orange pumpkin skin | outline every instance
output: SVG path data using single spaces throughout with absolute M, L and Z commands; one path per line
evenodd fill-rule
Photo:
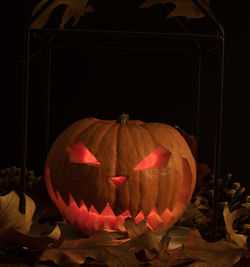
M 94 118 L 85 118 L 74 123 L 63 131 L 54 142 L 48 154 L 45 169 L 45 180 L 48 192 L 51 198 L 65 218 L 81 232 L 89 234 L 107 228 L 112 229 L 125 230 L 123 223 L 126 217 L 133 217 L 136 223 L 145 219 L 149 228 L 157 234 L 168 229 L 180 218 L 191 198 L 194 190 L 196 179 L 196 164 L 188 145 L 184 139 L 175 128 L 163 123 L 146 123 L 136 120 L 130 120 L 128 124 L 120 124 L 115 121 L 101 120 Z M 81 148 L 87 148 L 86 153 Z

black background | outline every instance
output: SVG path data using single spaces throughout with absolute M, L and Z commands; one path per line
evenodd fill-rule
M 97 50 L 91 49 L 84 50 L 75 48 L 53 50 L 52 57 L 52 66 L 50 144 L 61 131 L 75 120 L 89 116 L 97 117 L 103 119 L 115 119 L 120 113 L 125 112 L 129 113 L 131 119 L 138 119 L 146 121 L 158 121 L 180 126 L 191 134 L 195 134 L 195 122 L 197 114 L 195 108 L 195 61 L 192 56 L 172 55 L 155 52 L 102 49 Z M 248 189 L 250 185 L 249 167 L 250 135 L 249 118 L 250 112 L 249 81 L 249 40 L 250 30 L 249 13 L 246 0 L 228 1 L 212 1 L 212 9 L 225 31 L 225 56 L 223 124 L 222 161 L 222 174 L 230 172 Z M 7 55 L 6 61 L 2 61 L 5 67 L 2 73 L 3 80 L 1 92 L 1 168 L 20 164 L 21 102 L 23 83 L 23 56 L 24 24 L 31 14 L 33 8 L 38 1 L 20 1 L 22 11 L 17 15 L 12 15 L 11 19 L 15 25 L 7 28 L 7 35 L 3 35 L 7 47 L 2 54 L 2 60 Z M 38 174 L 42 174 L 44 159 L 43 136 L 43 107 L 45 76 L 44 52 L 43 51 L 31 60 L 31 89 L 29 111 L 28 154 L 27 166 Z M 216 112 L 214 103 L 218 88 L 218 57 L 217 53 L 211 53 L 203 58 L 200 146 L 199 150 L 200 160 L 212 166 L 213 158 L 214 125 L 216 116 Z M 125 17 L 127 11 L 122 9 L 129 1 L 121 1 L 118 13 L 103 6 L 100 21 L 105 20 L 108 28 L 118 24 L 115 21 Z M 160 21 L 156 22 L 157 16 L 164 17 L 164 13 L 159 6 L 148 11 L 149 23 L 145 26 L 150 30 L 155 30 L 158 25 L 165 27 Z M 191 22 L 197 32 L 213 31 L 206 19 Z M 53 14 L 54 18 L 49 23 L 57 23 L 65 7 L 61 7 Z M 32 54 L 36 53 L 39 48 L 38 44 L 34 43 Z M 85 20 L 79 21 L 84 24 Z

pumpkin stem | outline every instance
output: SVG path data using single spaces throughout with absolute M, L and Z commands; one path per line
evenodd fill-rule
M 117 119 L 117 123 L 124 124 L 129 124 L 129 115 L 125 113 L 122 113 Z

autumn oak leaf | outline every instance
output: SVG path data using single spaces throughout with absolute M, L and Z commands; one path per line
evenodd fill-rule
M 179 16 L 183 16 L 189 18 L 187 19 L 195 18 L 199 18 L 204 17 L 204 13 L 198 8 L 192 0 L 147 0 L 139 7 L 142 8 L 148 8 L 154 5 L 159 4 L 171 3 L 175 5 L 175 9 L 166 17 L 169 18 Z M 209 0 L 201 0 L 201 1 L 205 7 L 206 8 L 208 9 L 209 5 Z
M 34 202 L 29 196 L 25 195 L 26 211 L 25 215 L 19 212 L 19 207 L 20 199 L 16 192 L 15 191 L 11 191 L 11 192 L 7 194 L 4 196 L 0 196 L 0 228 L 1 230 L 9 228 L 13 229 L 25 234 L 28 233 L 32 224 L 32 220 L 36 207 Z
M 133 221 L 129 219 L 125 221 L 125 226 L 128 232 L 118 232 L 110 230 L 105 232 L 101 232 L 87 238 L 72 239 L 70 240 L 65 239 L 59 248 L 49 248 L 44 251 L 40 259 L 42 261 L 51 261 L 58 265 L 64 264 L 66 266 L 74 266 L 77 264 L 83 264 L 87 258 L 91 258 L 99 262 L 105 263 L 110 267 L 124 266 L 125 267 L 138 267 L 142 262 L 154 260 L 158 255 L 161 246 L 155 234 L 149 231 L 146 226 L 146 222 L 137 224 Z
M 246 248 L 247 244 L 247 236 L 245 235 L 235 233 L 233 226 L 234 221 L 240 217 L 242 215 L 246 215 L 250 216 L 250 209 L 248 208 L 241 208 L 237 209 L 232 212 L 230 212 L 229 208 L 227 205 L 224 209 L 223 214 L 225 223 L 229 238 L 241 247 L 244 248 Z
M 60 25 L 60 28 L 64 28 L 67 22 L 72 18 L 74 19 L 73 26 L 77 24 L 81 17 L 85 15 L 86 12 L 93 12 L 94 10 L 90 4 L 89 6 L 89 0 L 56 0 L 50 5 L 35 19 L 31 25 L 31 28 L 38 29 L 43 27 L 47 22 L 53 10 L 57 7 L 61 5 L 66 5 L 67 7 L 62 17 Z M 48 0 L 42 0 L 34 7 L 32 15 L 35 15 L 42 6 L 47 3 Z
M 205 266 L 222 267 L 226 267 L 234 266 L 241 258 L 245 253 L 245 249 L 244 249 L 233 243 L 225 240 L 222 240 L 214 242 L 208 242 L 203 239 L 198 231 L 199 230 L 189 230 L 188 240 L 184 244 L 184 251 L 188 256 L 196 261 L 193 266 Z M 201 265 L 198 264 L 201 263 Z
M 33 236 L 30 234 L 24 234 L 10 228 L 2 230 L 0 230 L 0 244 L 7 245 L 16 245 L 33 249 L 44 249 L 54 244 L 59 238 L 61 234 L 60 228 L 57 225 L 50 234 L 43 236 Z
M 128 217 L 125 220 L 124 225 L 127 231 L 130 238 L 136 237 L 137 236 L 143 233 L 148 231 L 148 227 L 145 220 L 143 220 L 137 224 L 136 224 L 132 218 Z
M 35 249 L 41 249 L 45 248 L 54 243 L 60 238 L 61 234 L 60 228 L 57 225 L 48 235 L 41 235 L 41 233 L 35 235 L 31 231 L 33 225 L 33 217 L 36 207 L 34 201 L 30 197 L 25 194 L 25 203 L 26 207 L 25 214 L 20 213 L 19 208 L 20 199 L 15 191 L 11 191 L 10 193 L 4 196 L 0 196 L 0 245 L 16 245 L 30 248 Z

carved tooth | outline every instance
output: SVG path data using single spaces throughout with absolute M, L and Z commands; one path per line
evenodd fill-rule
M 74 199 L 71 193 L 69 193 L 69 206 L 73 204 L 71 203 L 75 203 Z
M 161 215 L 161 217 L 160 215 L 161 219 L 166 223 L 164 224 L 168 224 L 176 217 L 174 217 L 172 212 L 167 208 Z
M 143 212 L 144 211 L 140 211 L 134 219 L 135 223 L 137 224 L 145 218 Z
M 163 221 L 159 215 L 156 209 L 157 208 L 153 208 L 152 210 L 147 217 L 146 222 L 147 220 L 148 225 L 154 230 L 158 228 L 163 222 Z
M 101 215 L 106 216 L 114 216 L 115 218 L 115 215 L 112 209 L 108 203 L 103 210 L 101 214 Z
M 91 203 L 89 201 L 85 201 L 84 203 L 88 210 L 91 208 Z
M 83 200 L 81 200 L 80 203 L 80 208 L 84 207 L 87 208 Z
M 131 207 L 129 207 L 129 211 L 132 217 L 135 218 L 138 214 L 138 212 L 139 214 L 141 210 L 138 210 L 138 208 L 134 207 L 131 205 Z
M 95 209 L 93 205 L 92 204 L 89 210 L 89 213 L 93 213 L 99 215 L 98 211 Z
M 131 217 L 131 215 L 129 211 L 130 210 L 126 210 L 126 211 L 120 214 L 119 216 L 130 217 Z
M 76 220 L 78 226 L 82 232 L 86 232 L 86 224 L 90 217 L 90 213 L 88 211 L 86 206 L 84 205 L 82 205 L 80 209 L 80 214 Z

